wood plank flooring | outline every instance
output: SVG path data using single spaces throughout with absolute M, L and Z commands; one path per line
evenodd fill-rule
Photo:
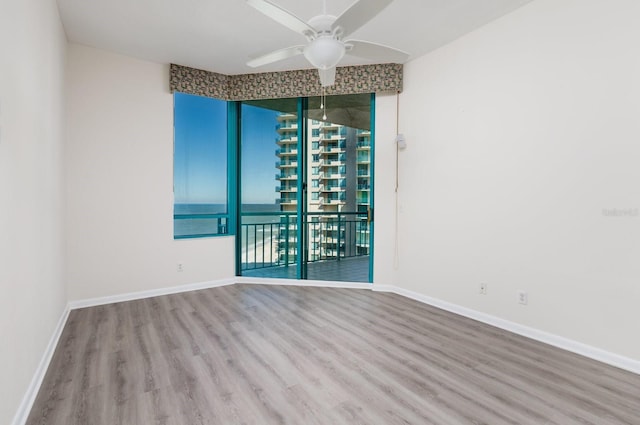
M 321 425 L 334 424 L 421 424 L 446 425 L 469 424 L 598 424 L 640 424 L 640 376 L 636 375 L 395 295 L 354 289 L 237 285 L 76 310 L 72 311 L 27 423 L 33 425 L 160 424 L 164 425 L 237 424 L 258 425 L 281 424 Z

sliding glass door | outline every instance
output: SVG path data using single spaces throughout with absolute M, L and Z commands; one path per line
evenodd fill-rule
M 285 99 L 246 103 L 240 105 L 240 143 L 239 156 L 240 164 L 239 229 L 238 233 L 240 250 L 239 261 L 239 270 L 241 275 L 288 278 L 296 278 L 298 274 L 297 237 L 297 196 L 298 192 L 297 169 L 298 164 L 297 151 L 297 115 L 298 101 L 294 99 Z
M 363 282 L 372 282 L 372 209 L 373 167 L 372 96 L 367 94 L 303 99 L 285 99 L 245 102 L 240 106 L 240 193 L 238 242 L 240 246 L 237 271 L 244 276 Z

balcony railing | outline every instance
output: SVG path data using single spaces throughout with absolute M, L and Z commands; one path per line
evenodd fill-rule
M 229 216 L 227 213 L 223 214 L 208 214 L 199 213 L 195 214 L 174 214 L 174 239 L 180 239 L 197 238 L 224 235 L 228 234 L 228 220 Z
M 285 145 L 281 148 L 276 150 L 276 155 L 278 156 L 293 155 L 297 154 L 297 149 L 296 145 L 290 146 L 292 145 Z
M 276 131 L 281 130 L 297 129 L 298 127 L 297 121 L 284 121 L 275 125 L 275 129 Z
M 298 162 L 296 160 L 292 160 L 289 158 L 290 159 L 285 159 L 278 161 L 275 162 L 275 166 L 276 168 L 287 167 L 293 167 L 297 166 Z
M 242 250 L 241 265 L 242 271 L 295 265 L 298 258 L 298 215 L 294 212 L 276 212 L 272 213 L 241 213 L 241 230 Z M 338 261 L 345 258 L 369 255 L 369 225 L 366 212 L 332 212 L 330 213 L 308 213 L 303 215 L 302 223 L 308 245 L 305 249 L 307 255 L 306 262 L 311 262 L 333 260 Z

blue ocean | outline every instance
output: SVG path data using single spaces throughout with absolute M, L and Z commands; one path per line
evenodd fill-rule
M 178 238 L 203 236 L 213 236 L 227 233 L 228 220 L 226 204 L 183 204 L 174 204 L 174 216 L 190 216 L 188 217 L 178 217 L 174 218 L 174 235 Z M 281 214 L 279 204 L 243 204 L 241 208 L 242 212 L 242 223 L 243 227 L 253 227 L 257 224 L 266 224 L 279 223 Z M 199 215 L 220 215 L 216 217 L 196 217 Z M 255 213 L 259 213 L 262 215 L 250 215 Z M 265 215 L 265 213 L 274 213 L 270 214 Z

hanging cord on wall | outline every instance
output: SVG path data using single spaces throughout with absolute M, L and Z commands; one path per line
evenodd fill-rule
M 399 195 L 398 191 L 399 187 L 399 150 L 400 150 L 398 141 L 399 131 L 399 91 L 397 91 L 396 96 L 396 137 L 394 142 L 396 151 L 396 164 L 395 171 L 396 175 L 395 196 L 395 230 L 394 232 L 395 236 L 394 245 L 394 269 L 399 268 L 399 234 Z
M 398 141 L 399 131 L 399 90 L 396 94 L 397 101 L 396 104 L 396 136 L 395 140 L 396 154 L 396 165 L 395 169 L 396 175 L 395 174 L 396 179 L 395 190 L 396 194 L 398 193 L 399 183 L 399 145 Z

